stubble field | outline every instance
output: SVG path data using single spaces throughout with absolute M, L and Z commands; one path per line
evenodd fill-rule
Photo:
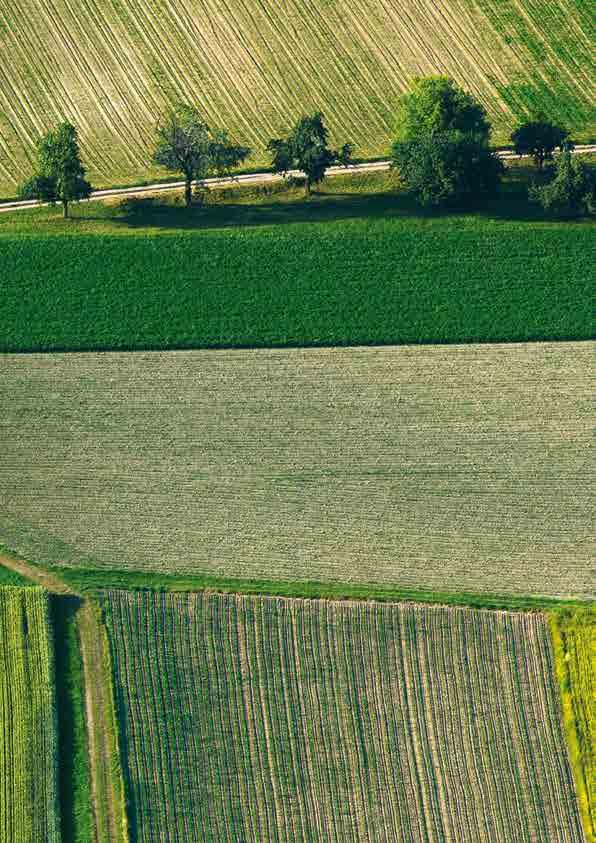
M 26 558 L 43 563 L 92 568 L 274 580 L 373 583 L 434 591 L 588 599 L 594 597 L 590 496 L 582 492 L 590 465 L 592 343 L 526 344 L 57 355 L 5 355 L 1 359 L 5 403 L 0 422 L 0 542 Z
M 423 606 L 341 603 L 214 595 L 172 595 L 114 591 L 105 593 L 105 609 L 111 633 L 129 791 L 131 828 L 139 843 L 204 841 L 260 843 L 368 843 L 445 841 L 507 843 L 578 843 L 582 834 L 559 714 L 548 627 L 543 616 Z
M 58 121 L 67 117 L 81 128 L 84 156 L 96 185 L 131 183 L 157 174 L 149 163 L 152 134 L 157 116 L 167 103 L 185 100 L 196 103 L 215 127 L 227 127 L 238 140 L 254 148 L 253 164 L 265 162 L 265 143 L 285 130 L 304 110 L 323 109 L 335 142 L 353 141 L 362 156 L 385 155 L 392 134 L 396 100 L 414 74 L 449 73 L 482 101 L 495 124 L 497 142 L 507 142 L 514 121 L 537 109 L 567 124 L 581 140 L 595 135 L 591 4 L 586 0 L 347 0 L 233 0 L 151 0 L 97 0 L 80 8 L 65 0 L 0 0 L 0 195 L 15 195 L 16 183 L 28 175 L 34 145 L 40 134 Z
M 39 588 L 0 587 L 0 839 L 5 843 L 61 843 L 58 785 L 58 745 L 53 644 L 48 595 Z

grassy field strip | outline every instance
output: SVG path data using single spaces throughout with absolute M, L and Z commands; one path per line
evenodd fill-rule
M 61 843 L 58 779 L 58 747 L 54 658 L 48 594 L 39 588 L 0 587 L 0 840 L 11 843 Z
M 80 599 L 69 585 L 53 574 L 0 549 L 0 566 L 42 585 L 65 603 L 53 609 L 61 631 L 72 639 L 61 643 L 60 663 L 63 682 L 77 682 L 77 687 L 69 690 L 63 687 L 61 701 L 63 705 L 74 706 L 82 710 L 72 710 L 72 716 L 78 723 L 64 724 L 74 732 L 61 740 L 73 740 L 72 744 L 65 743 L 72 756 L 64 763 L 73 764 L 78 757 L 80 769 L 69 768 L 72 779 L 71 787 L 77 794 L 67 793 L 69 813 L 61 843 L 88 843 L 91 833 L 96 843 L 129 843 L 123 778 L 120 763 L 109 647 L 99 607 L 91 598 Z M 92 794 L 93 822 L 89 814 L 89 786 Z M 34 837 L 31 843 L 39 843 L 40 837 Z M 62 781 L 62 788 L 68 787 L 68 781 Z M 85 756 L 81 758 L 83 740 Z M 3 593 L 0 587 L 0 608 Z M 29 589 L 34 594 L 41 590 Z
M 211 124 L 228 127 L 238 140 L 255 148 L 254 163 L 264 163 L 266 140 L 283 132 L 302 111 L 322 108 L 337 142 L 353 141 L 363 156 L 384 154 L 391 136 L 396 99 L 414 74 L 449 72 L 484 103 L 496 125 L 498 142 L 506 140 L 515 118 L 525 115 L 530 106 L 568 123 L 583 138 L 591 138 L 595 130 L 591 16 L 586 0 L 454 0 L 438 5 L 431 0 L 285 0 L 282 13 L 276 0 L 172 0 L 148 3 L 137 0 L 83 2 L 79 9 L 66 0 L 0 0 L 0 195 L 14 195 L 16 183 L 27 174 L 35 140 L 42 131 L 64 116 L 81 126 L 84 154 L 96 185 L 126 183 L 156 174 L 148 160 L 154 118 L 167 103 L 189 98 L 201 106 Z
M 442 840 L 468 841 L 577 843 L 582 833 L 560 719 L 548 624 L 543 615 L 367 603 L 340 603 L 226 595 L 182 595 L 109 591 L 103 595 L 111 642 L 130 802 L 131 833 L 141 843 L 155 840 L 281 843 L 405 840 L 415 842 Z
M 582 492 L 590 456 L 592 343 L 526 344 L 104 354 L 8 355 L 1 358 L 4 391 L 10 396 L 0 420 L 3 448 L 0 458 L 0 541 L 22 556 L 46 564 L 209 577 L 376 585 L 431 592 L 593 599 L 590 496 Z
M 552 614 L 551 621 L 556 665 L 562 699 L 563 716 L 584 826 L 588 843 L 596 842 L 596 761 L 595 756 L 596 734 L 596 720 L 594 708 L 596 697 L 596 613 L 576 610 Z

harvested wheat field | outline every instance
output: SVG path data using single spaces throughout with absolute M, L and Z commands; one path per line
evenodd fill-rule
M 134 593 L 114 590 L 103 595 L 111 635 L 129 789 L 131 832 L 138 841 L 282 843 L 405 843 L 440 841 L 508 843 L 579 843 L 582 833 L 560 719 L 548 626 L 542 615 L 391 604 L 310 601 L 228 595 Z
M 431 590 L 593 598 L 590 496 L 581 492 L 587 475 L 591 432 L 591 343 L 524 344 L 316 349 L 28 355 L 0 356 L 4 402 L 0 425 L 0 544 L 33 561 L 74 566 L 280 580 L 377 583 Z
M 58 745 L 53 641 L 48 594 L 38 588 L 0 587 L 0 842 L 5 843 L 56 843 L 61 842 L 58 788 Z
M 149 161 L 155 119 L 168 103 L 186 100 L 198 105 L 214 128 L 227 128 L 238 141 L 254 148 L 253 164 L 266 162 L 265 147 L 270 138 L 279 136 L 303 111 L 323 110 L 335 143 L 354 142 L 360 156 L 386 155 L 393 128 L 396 100 L 413 76 L 446 72 L 472 92 L 488 109 L 499 143 L 507 143 L 514 121 L 538 110 L 568 125 L 581 140 L 593 137 L 595 130 L 592 8 L 588 0 L 389 0 L 153 0 L 98 0 L 80 5 L 63 0 L 0 0 L 0 195 L 14 195 L 17 183 L 29 175 L 31 154 L 40 135 L 64 117 L 80 127 L 83 154 L 96 185 L 134 182 L 156 174 Z

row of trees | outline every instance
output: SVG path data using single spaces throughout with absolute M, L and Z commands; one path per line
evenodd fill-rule
M 503 162 L 489 146 L 491 126 L 483 106 L 446 76 L 416 78 L 398 104 L 395 141 L 392 147 L 392 163 L 404 185 L 420 204 L 425 206 L 462 204 L 496 194 L 504 171 Z M 212 132 L 196 107 L 181 105 L 167 112 L 157 126 L 153 162 L 171 171 L 183 174 L 185 182 L 185 204 L 191 206 L 193 181 L 203 182 L 209 175 L 228 176 L 250 155 L 251 149 L 232 142 L 225 131 Z M 510 137 L 518 155 L 532 155 L 540 175 L 556 149 L 560 150 L 553 173 L 530 187 L 529 198 L 558 213 L 570 215 L 594 209 L 594 178 L 591 170 L 582 162 L 571 158 L 572 144 L 565 129 L 539 117 L 518 127 Z M 62 203 L 66 218 L 70 201 L 87 198 L 92 191 L 81 162 L 76 130 L 70 123 L 64 123 L 43 138 L 39 145 L 37 173 L 19 190 L 22 197 Z M 348 167 L 352 162 L 353 146 L 347 142 L 339 149 L 331 149 L 321 113 L 301 117 L 287 137 L 271 139 L 267 146 L 274 172 L 285 175 L 294 168 L 303 172 L 306 196 L 311 194 L 312 185 L 320 183 L 330 165 L 339 164 Z

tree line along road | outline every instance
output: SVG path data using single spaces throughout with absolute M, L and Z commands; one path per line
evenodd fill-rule
M 131 196 L 184 189 L 184 181 L 170 181 L 126 188 L 101 189 L 93 191 L 87 201 L 120 196 Z M 273 173 L 258 172 L 220 178 L 216 177 L 206 179 L 201 183 L 209 187 L 220 187 L 233 185 L 258 184 L 283 180 L 284 176 Z M 351 165 L 347 168 L 343 166 L 333 166 L 328 169 L 326 175 L 332 176 L 350 173 L 357 173 L 389 170 L 392 163 L 388 160 L 383 160 Z M 0 212 L 5 212 L 46 205 L 35 200 L 23 200 L 0 203 Z M 596 153 L 596 144 L 578 145 L 572 150 L 576 154 Z M 508 160 L 527 156 L 518 156 L 511 150 L 501 150 L 496 153 L 503 159 Z M 289 170 L 285 177 L 300 177 L 304 175 L 300 170 Z

